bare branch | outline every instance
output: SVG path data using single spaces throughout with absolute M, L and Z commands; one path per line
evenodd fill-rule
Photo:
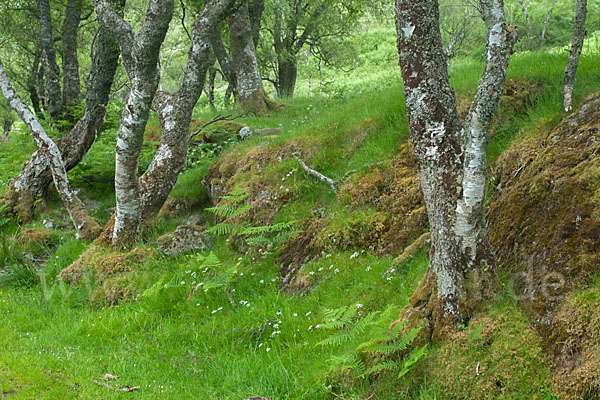
M 315 170 L 308 167 L 302 159 L 298 158 L 297 159 L 302 168 L 311 175 L 328 184 L 336 195 L 338 194 L 338 191 L 336 186 L 336 182 L 332 179 Z

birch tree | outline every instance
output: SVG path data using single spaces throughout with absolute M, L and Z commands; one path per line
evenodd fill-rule
M 94 143 L 105 117 L 110 91 L 118 64 L 119 54 L 119 48 L 113 37 L 104 29 L 100 28 L 97 33 L 90 68 L 86 85 L 86 91 L 84 111 L 82 116 L 68 134 L 55 141 L 61 153 L 66 170 L 68 171 L 76 166 Z M 12 180 L 9 188 L 5 191 L 4 196 L 0 203 L 8 206 L 13 214 L 25 222 L 30 218 L 34 198 L 43 196 L 47 188 L 52 181 L 50 166 L 46 158 L 39 152 L 35 152 L 26 163 L 18 177 Z M 124 0 L 112 0 L 117 7 L 124 7 Z
M 89 216 L 82 202 L 74 193 L 71 187 L 59 148 L 56 144 L 47 134 L 44 129 L 35 116 L 24 104 L 14 90 L 5 72 L 1 59 L 0 61 L 0 88 L 4 96 L 11 107 L 23 121 L 30 130 L 40 152 L 45 158 L 49 165 L 55 186 L 70 216 L 79 235 L 85 239 L 93 239 L 101 232 L 102 228 L 97 221 Z
M 138 181 L 138 162 L 143 142 L 143 137 L 149 114 L 150 108 L 158 86 L 159 76 L 158 62 L 160 50 L 172 17 L 174 5 L 173 0 L 150 0 L 146 12 L 144 20 L 137 34 L 133 32 L 131 25 L 122 18 L 107 0 L 94 0 L 94 5 L 102 26 L 113 34 L 119 44 L 124 65 L 130 80 L 130 91 L 122 113 L 120 126 L 117 133 L 115 177 L 116 212 L 112 240 L 112 244 L 117 247 L 125 247 L 133 243 L 138 238 L 140 223 L 140 187 Z
M 487 237 L 484 215 L 484 200 L 486 177 L 486 150 L 489 139 L 489 126 L 499 100 L 503 92 L 507 66 L 518 33 L 506 24 L 502 0 L 479 0 L 480 11 L 486 25 L 487 39 L 487 61 L 470 112 L 462 126 L 458 116 L 455 93 L 450 85 L 439 25 L 439 9 L 437 0 L 396 0 L 395 5 L 398 50 L 411 137 L 418 162 L 420 178 L 429 217 L 432 244 L 430 265 L 426 274 L 403 314 L 404 319 L 424 319 L 433 338 L 441 338 L 468 319 L 481 303 L 495 293 L 496 283 L 492 250 Z
M 580 55 L 582 51 L 586 28 L 585 27 L 585 23 L 587 11 L 587 0 L 577 0 L 576 5 L 572 44 L 566 66 L 565 71 L 565 75 L 563 88 L 564 98 L 564 107 L 566 113 L 572 110 L 572 100 L 575 78 L 578 67 Z

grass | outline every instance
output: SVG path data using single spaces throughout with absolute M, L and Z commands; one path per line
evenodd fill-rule
M 141 386 L 134 394 L 137 399 L 178 398 L 241 399 L 255 394 L 273 399 L 331 399 L 336 395 L 355 400 L 373 395 L 378 399 L 451 399 L 435 372 L 418 367 L 414 375 L 399 383 L 392 374 L 348 383 L 330 373 L 330 356 L 349 349 L 316 346 L 329 334 L 317 328 L 328 309 L 361 304 L 363 313 L 405 306 L 428 266 L 427 254 L 420 252 L 389 280 L 383 275 L 391 267 L 391 255 L 379 256 L 355 249 L 341 251 L 332 246 L 318 259 L 304 264 L 299 272 L 313 288 L 305 295 L 283 293 L 278 289 L 280 267 L 275 258 L 236 253 L 225 241 L 217 240 L 212 249 L 222 264 L 205 273 L 201 261 L 206 254 L 190 254 L 170 258 L 158 255 L 131 273 L 147 295 L 107 308 L 93 298 L 101 282 L 94 280 L 77 288 L 59 282 L 56 275 L 91 245 L 74 239 L 72 233 L 53 231 L 54 245 L 28 251 L 18 246 L 16 227 L 3 228 L 0 257 L 9 274 L 26 273 L 30 288 L 16 280 L 0 282 L 0 396 L 13 399 L 98 398 L 120 398 L 125 395 L 92 382 L 108 373 L 119 377 L 109 384 L 116 387 Z M 314 153 L 307 163 L 328 176 L 339 180 L 347 171 L 371 163 L 391 160 L 409 136 L 400 80 L 395 64 L 393 37 L 385 30 L 369 33 L 360 46 L 371 48 L 362 65 L 346 78 L 332 78 L 328 97 L 299 97 L 287 100 L 288 107 L 270 117 L 245 117 L 238 120 L 252 128 L 281 127 L 282 132 L 270 137 L 255 136 L 224 149 L 222 155 L 242 156 L 265 142 L 271 150 L 296 140 Z M 488 156 L 492 162 L 515 140 L 552 126 L 563 116 L 561 86 L 565 55 L 551 52 L 517 54 L 512 59 L 508 77 L 541 83 L 544 90 L 503 123 L 491 142 Z M 259 178 L 270 185 L 285 185 L 293 194 L 278 213 L 277 220 L 299 220 L 320 214 L 330 217 L 334 225 L 341 228 L 350 217 L 369 219 L 371 208 L 351 209 L 339 204 L 329 187 L 301 172 L 293 157 L 264 167 Z M 101 202 L 95 216 L 105 221 L 112 213 L 114 164 L 105 160 L 114 158 L 115 126 L 104 131 L 82 163 L 70 173 L 74 187 L 83 188 L 86 197 Z M 0 149 L 0 181 L 15 175 L 33 148 L 25 132 L 15 133 Z M 181 199 L 207 197 L 206 189 L 198 184 L 217 155 L 197 156 L 180 178 L 172 196 Z M 457 59 L 450 72 L 459 100 L 473 95 L 483 64 L 474 59 Z M 596 54 L 583 56 L 575 87 L 575 104 L 600 87 Z M 519 338 L 519 330 L 526 324 L 516 305 L 504 297 L 491 307 L 490 315 L 515 314 L 505 324 L 517 339 L 498 336 L 496 342 L 501 350 Z M 192 286 L 230 268 L 236 270 L 226 285 L 189 297 Z M 145 231 L 146 246 L 154 248 L 156 237 L 175 228 L 177 219 L 161 220 Z M 494 360 L 485 344 L 479 342 L 462 353 L 461 361 L 469 366 L 482 357 Z M 39 252 L 51 257 L 34 270 L 19 270 L 24 252 Z M 515 380 L 513 394 L 531 393 L 533 387 L 545 388 L 541 371 L 532 381 Z M 524 373 L 535 372 L 539 360 L 536 354 L 522 364 Z M 154 146 L 146 142 L 140 170 L 149 162 Z M 435 348 L 425 361 L 444 359 L 441 348 Z M 198 109 L 195 118 L 212 118 L 213 111 Z M 56 200 L 49 203 L 57 217 L 63 215 Z M 307 93 L 305 80 L 301 80 L 298 94 Z M 376 68 L 376 72 L 361 80 L 357 77 Z

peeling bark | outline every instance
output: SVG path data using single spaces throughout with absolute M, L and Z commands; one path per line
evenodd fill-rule
M 582 50 L 585 33 L 586 30 L 585 25 L 587 10 L 587 0 L 577 0 L 576 5 L 572 45 L 567 62 L 565 70 L 565 74 L 563 90 L 564 96 L 564 107 L 566 113 L 572 110 L 572 100 L 575 78 L 580 56 Z
M 111 87 L 118 64 L 119 50 L 115 41 L 104 29 L 100 29 L 96 42 L 96 47 L 92 59 L 88 78 L 84 112 L 82 117 L 75 125 L 68 134 L 56 141 L 62 156 L 67 172 L 77 165 L 93 144 L 104 120 Z M 2 201 L 10 206 L 20 219 L 27 222 L 31 215 L 32 199 L 43 195 L 52 180 L 52 175 L 47 160 L 39 152 L 35 152 L 23 168 L 19 176 L 12 181 L 11 185 Z M 118 3 L 124 3 L 124 0 L 114 0 Z
M 150 0 L 144 21 L 138 33 L 134 36 L 130 25 L 120 17 L 106 0 L 93 0 L 102 26 L 111 31 L 118 41 L 126 68 L 131 81 L 131 86 L 127 101 L 122 114 L 120 126 L 117 133 L 115 175 L 116 212 L 112 243 L 116 247 L 128 247 L 138 239 L 140 224 L 140 186 L 138 182 L 138 163 L 143 141 L 143 136 L 147 122 L 151 105 L 158 87 L 159 76 L 158 61 L 160 50 L 173 14 L 174 0 Z
M 59 120 L 62 116 L 62 93 L 60 83 L 60 71 L 57 63 L 53 40 L 52 25 L 49 0 L 38 0 L 38 4 L 40 20 L 40 39 L 43 52 L 43 57 L 45 68 L 45 86 L 46 90 L 45 97 L 45 106 L 53 121 Z
M 233 13 L 228 17 L 230 36 L 230 45 L 233 63 L 236 71 L 238 97 L 237 108 L 239 112 L 261 115 L 268 114 L 269 111 L 276 110 L 280 108 L 279 104 L 269 99 L 264 90 L 256 56 L 256 52 L 254 44 L 252 40 L 252 32 L 248 9 L 248 0 L 243 0 L 241 6 Z
M 81 0 L 68 0 L 65 10 L 65 15 L 62 28 L 62 58 L 63 80 L 63 95 L 62 99 L 63 107 L 67 110 L 78 103 L 80 96 L 80 83 L 79 68 L 77 48 L 77 38 L 79 25 L 81 18 L 81 11 L 82 5 Z
M 413 314 L 417 307 L 426 318 L 433 337 L 442 337 L 469 318 L 479 304 L 494 293 L 495 283 L 493 258 L 486 231 L 484 217 L 484 202 L 486 150 L 489 139 L 488 129 L 502 92 L 509 58 L 517 38 L 516 32 L 509 29 L 505 20 L 502 0 L 480 0 L 480 6 L 487 29 L 487 63 L 469 114 L 463 128 L 458 117 L 455 94 L 450 84 L 439 26 L 439 9 L 437 0 L 412 1 L 408 0 L 397 0 L 395 6 L 399 56 L 412 141 L 418 161 L 421 184 L 427 206 L 432 239 L 431 262 L 428 272 L 405 314 Z
M 32 112 L 25 106 L 12 87 L 4 70 L 2 63 L 0 59 L 0 88 L 4 96 L 11 107 L 19 116 L 30 130 L 40 152 L 46 159 L 52 172 L 53 181 L 60 196 L 72 220 L 77 231 L 83 239 L 90 239 L 98 235 L 102 229 L 98 222 L 89 216 L 83 204 L 73 192 L 70 184 L 60 151 L 57 145 L 47 134 Z

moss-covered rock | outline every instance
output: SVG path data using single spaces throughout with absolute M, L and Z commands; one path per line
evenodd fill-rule
M 586 286 L 600 261 L 600 158 L 597 154 L 600 144 L 600 93 L 591 98 L 578 110 L 545 135 L 528 138 L 514 145 L 501 156 L 492 175 L 492 181 L 496 186 L 495 196 L 488 209 L 489 236 L 501 267 L 514 273 L 517 293 L 523 298 L 539 324 L 543 327 L 549 323 L 549 314 L 571 289 Z
M 24 230 L 19 237 L 19 243 L 23 245 L 28 245 L 45 246 L 51 244 L 52 236 L 50 231 L 46 229 L 42 228 L 29 228 Z
M 158 245 L 162 252 L 169 255 L 180 254 L 194 250 L 203 250 L 209 248 L 209 240 L 208 236 L 205 232 L 206 226 L 190 225 L 182 225 L 177 227 L 173 233 L 170 233 L 160 236 L 157 240 Z

